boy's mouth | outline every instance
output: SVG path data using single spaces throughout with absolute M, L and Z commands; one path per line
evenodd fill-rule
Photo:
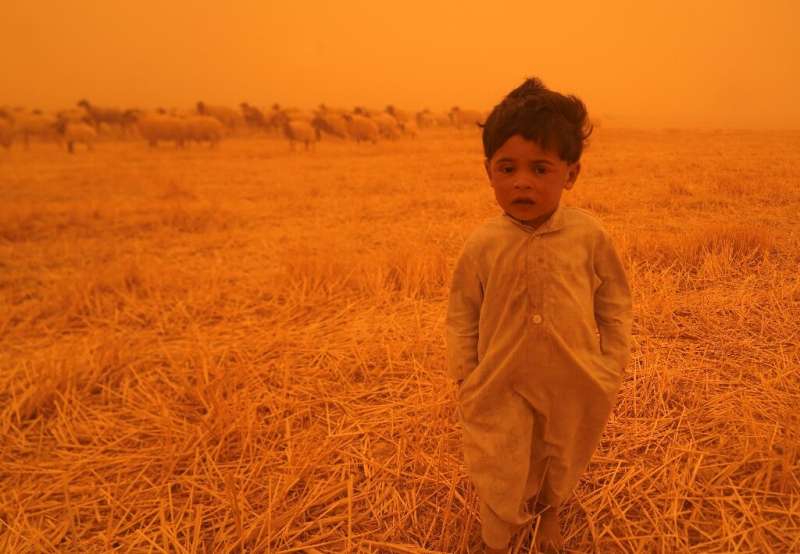
M 534 205 L 535 203 L 533 200 L 525 198 L 520 198 L 512 201 L 512 204 L 527 205 Z

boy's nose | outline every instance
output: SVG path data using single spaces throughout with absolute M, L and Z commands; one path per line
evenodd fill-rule
M 529 172 L 523 171 L 519 171 L 515 176 L 514 186 L 518 189 L 524 189 L 533 188 L 534 184 L 534 180 L 533 175 Z

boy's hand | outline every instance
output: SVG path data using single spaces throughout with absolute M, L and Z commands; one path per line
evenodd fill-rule
M 629 362 L 632 319 L 632 303 L 629 283 L 621 260 L 608 235 L 604 234 L 595 254 L 595 271 L 601 283 L 595 291 L 594 302 L 595 319 L 599 333 L 601 351 L 605 359 L 622 373 Z
M 463 251 L 454 270 L 446 319 L 447 339 L 448 373 L 455 380 L 462 380 L 478 366 L 478 339 L 480 312 L 483 296 L 483 287 L 478 274 L 477 267 L 469 255 Z

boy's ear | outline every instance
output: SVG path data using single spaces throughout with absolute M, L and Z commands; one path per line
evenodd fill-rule
M 581 169 L 580 162 L 576 162 L 568 168 L 567 178 L 564 187 L 567 190 L 573 188 Z

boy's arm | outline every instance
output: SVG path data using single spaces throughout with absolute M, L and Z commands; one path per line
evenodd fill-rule
M 622 374 L 630 358 L 631 329 L 632 325 L 632 303 L 629 285 L 622 263 L 607 233 L 603 231 L 594 259 L 594 270 L 601 282 L 595 290 L 594 303 L 595 317 L 600 336 L 600 345 L 603 356 L 607 363 Z
M 478 275 L 476 266 L 466 252 L 462 252 L 458 260 L 454 271 L 450 293 L 446 322 L 447 336 L 448 370 L 451 377 L 457 381 L 463 380 L 478 365 L 478 336 L 480 309 L 483 297 L 483 289 Z

